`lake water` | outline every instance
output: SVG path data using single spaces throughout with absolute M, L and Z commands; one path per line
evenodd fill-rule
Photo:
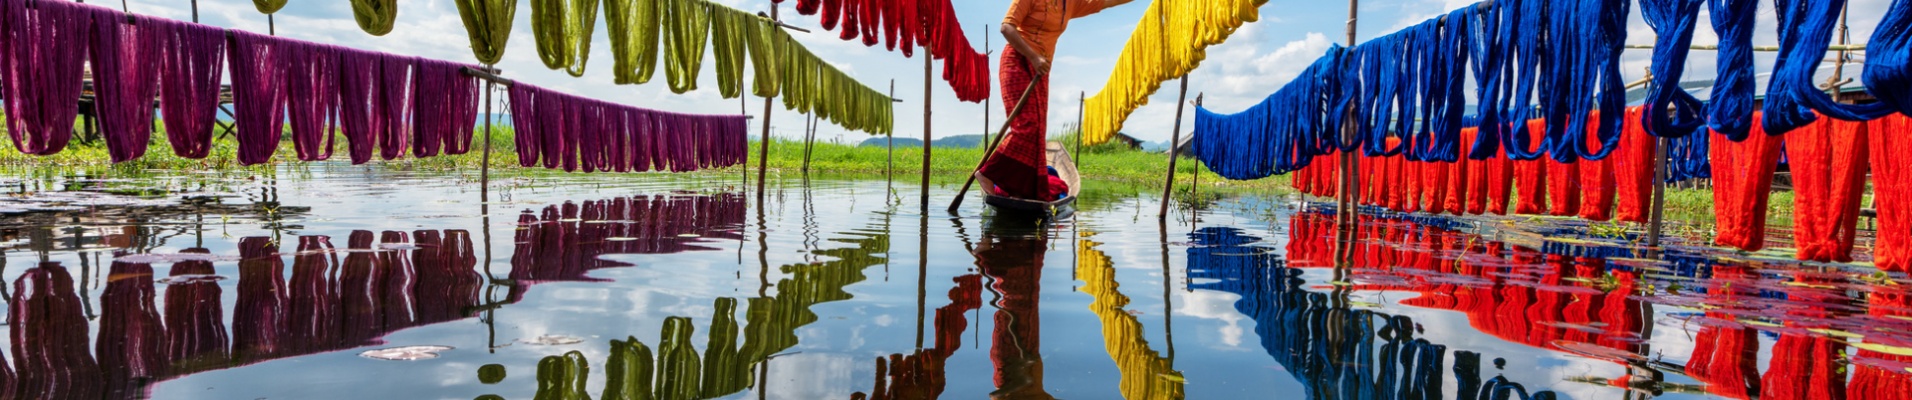
M 1539 229 L 1540 239 L 1465 221 L 1426 217 L 1365 218 L 1347 268 L 1335 268 L 1332 215 L 1295 197 L 1237 197 L 1157 223 L 1152 194 L 1097 193 L 1072 215 L 1049 224 L 990 216 L 976 199 L 954 215 L 941 210 L 955 188 L 934 187 L 932 212 L 921 214 L 913 185 L 866 181 L 788 179 L 772 182 L 761 204 L 736 175 L 583 175 L 495 180 L 486 203 L 470 176 L 413 174 L 320 164 L 285 168 L 272 177 L 164 176 L 133 181 L 66 179 L 0 180 L 0 246 L 7 304 L 4 391 L 10 398 L 407 399 L 761 398 L 790 399 L 1182 399 L 1641 399 L 1650 398 L 1879 399 L 1912 397 L 1911 285 L 1855 268 L 1795 263 L 1689 247 L 1658 255 Z

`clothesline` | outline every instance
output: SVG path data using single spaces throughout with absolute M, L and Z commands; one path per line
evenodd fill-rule
M 1867 51 L 1867 44 L 1852 44 L 1850 45 L 1832 45 L 1828 46 L 1828 51 Z M 1776 52 L 1780 51 L 1780 46 L 1752 46 L 1751 50 L 1757 52 Z M 1720 45 L 1691 45 L 1688 49 L 1695 50 L 1716 51 L 1720 50 Z M 1650 45 L 1627 44 L 1624 48 L 1631 49 L 1654 49 L 1656 46 Z
M 473 77 L 508 87 L 516 85 L 517 81 L 497 75 L 503 71 L 494 68 L 488 71 L 481 68 L 463 67 L 460 71 Z M 743 118 L 748 119 L 754 119 L 756 116 L 744 115 Z

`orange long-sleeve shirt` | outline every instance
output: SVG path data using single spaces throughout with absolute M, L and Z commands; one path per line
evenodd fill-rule
M 1014 27 L 1035 50 L 1045 58 L 1053 58 L 1056 42 L 1067 27 L 1070 20 L 1097 13 L 1107 7 L 1107 2 L 1103 0 L 1014 0 L 1002 23 Z

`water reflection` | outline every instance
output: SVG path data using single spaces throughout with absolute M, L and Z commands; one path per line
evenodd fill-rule
M 8 298 L 13 364 L 0 364 L 0 392 L 7 398 L 148 398 L 154 383 L 186 375 L 311 354 L 381 344 L 381 338 L 399 330 L 467 318 L 490 306 L 479 295 L 488 282 L 478 271 L 472 235 L 464 230 L 370 231 L 351 231 L 345 249 L 336 249 L 328 236 L 296 236 L 296 251 L 284 253 L 276 236 L 237 238 L 237 282 L 225 287 L 213 257 L 179 260 L 169 265 L 162 295 L 157 287 L 153 263 L 112 261 L 102 293 L 98 338 L 89 352 L 89 323 L 81 287 L 61 262 L 43 262 L 19 275 Z M 734 229 L 742 220 L 741 198 L 734 196 L 672 196 L 615 199 L 547 209 L 553 223 L 529 225 L 520 249 L 547 257 L 515 260 L 509 285 L 516 294 L 536 282 L 583 279 L 583 273 L 602 266 L 595 256 L 612 252 L 661 253 L 704 250 L 700 237 L 738 239 Z M 153 237 L 158 229 L 129 229 L 129 238 L 105 240 L 128 245 L 133 250 L 157 247 L 166 239 Z M 214 254 L 209 248 L 195 247 L 180 251 L 187 254 Z M 235 290 L 236 301 L 229 305 L 221 303 L 226 290 Z M 41 236 L 33 247 L 45 249 L 52 238 Z M 121 260 L 146 260 L 152 257 L 126 257 Z M 289 281 L 285 260 L 292 259 Z M 114 257 L 131 255 L 122 249 Z
M 1742 399 L 1897 399 L 1912 388 L 1912 342 L 1905 281 L 1783 260 L 1723 256 L 1700 249 L 1677 249 L 1655 257 L 1622 247 L 1558 238 L 1527 240 L 1528 245 L 1488 240 L 1447 221 L 1411 218 L 1370 218 L 1363 221 L 1347 280 L 1327 283 L 1357 293 L 1410 292 L 1417 296 L 1398 301 L 1403 306 L 1460 312 L 1471 329 L 1522 345 L 1620 365 L 1624 376 L 1570 378 L 1570 382 L 1622 388 L 1645 397 L 1687 392 Z M 1410 336 L 1411 320 L 1364 310 L 1388 305 L 1365 304 L 1305 290 L 1300 268 L 1332 267 L 1332 216 L 1305 212 L 1290 219 L 1291 242 L 1286 246 L 1288 264 L 1234 229 L 1211 228 L 1194 235 L 1199 247 L 1190 249 L 1191 276 L 1219 280 L 1199 287 L 1242 294 L 1238 309 L 1261 320 L 1264 345 L 1295 372 L 1319 398 L 1364 394 L 1366 389 L 1347 390 L 1346 374 L 1315 371 L 1349 364 L 1318 361 L 1317 356 L 1368 352 L 1365 344 L 1347 344 L 1338 339 L 1372 334 L 1392 345 Z M 1455 398 L 1476 399 L 1467 377 L 1455 377 L 1462 385 Z M 1270 327 L 1305 326 L 1302 330 L 1266 330 Z M 1479 390 L 1490 391 L 1500 384 L 1489 380 Z M 1458 363 L 1474 362 L 1456 353 Z M 1376 329 L 1376 316 L 1387 323 Z
M 604 364 L 606 376 L 601 399 L 699 399 L 729 396 L 753 388 L 761 391 L 759 374 L 766 374 L 770 362 L 798 344 L 798 330 L 819 320 L 812 308 L 825 303 L 849 300 L 853 297 L 844 288 L 866 280 L 865 269 L 885 263 L 890 244 L 889 234 L 854 232 L 832 241 L 842 246 L 812 251 L 828 261 L 784 265 L 779 270 L 788 277 L 776 283 L 776 295 L 746 299 L 745 325 L 739 325 L 736 315 L 739 299 L 727 297 L 715 299 L 707 339 L 700 352 L 692 340 L 696 327 L 691 319 L 680 316 L 666 317 L 662 331 L 657 336 L 655 352 L 635 335 L 609 342 L 610 355 Z M 545 358 L 538 363 L 538 399 L 590 399 L 586 384 L 591 364 L 579 351 Z M 596 260 L 596 253 L 584 258 Z

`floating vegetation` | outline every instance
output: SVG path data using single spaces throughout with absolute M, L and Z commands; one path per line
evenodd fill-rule
M 202 253 L 169 253 L 167 254 L 134 254 L 117 257 L 113 261 L 120 262 L 138 264 L 173 263 L 202 261 L 207 262 L 240 261 L 238 256 L 226 256 Z
M 225 277 L 217 275 L 201 275 L 196 274 L 192 275 L 178 275 L 160 279 L 156 282 L 168 285 L 181 285 L 205 283 L 214 283 L 226 279 Z
M 558 335 L 544 335 L 529 339 L 519 339 L 517 342 L 532 345 L 552 346 L 576 344 L 583 342 L 582 338 L 570 336 Z
M 359 356 L 373 359 L 393 361 L 411 361 L 440 358 L 439 352 L 453 350 L 454 348 L 449 346 L 423 345 L 370 350 L 361 352 Z

